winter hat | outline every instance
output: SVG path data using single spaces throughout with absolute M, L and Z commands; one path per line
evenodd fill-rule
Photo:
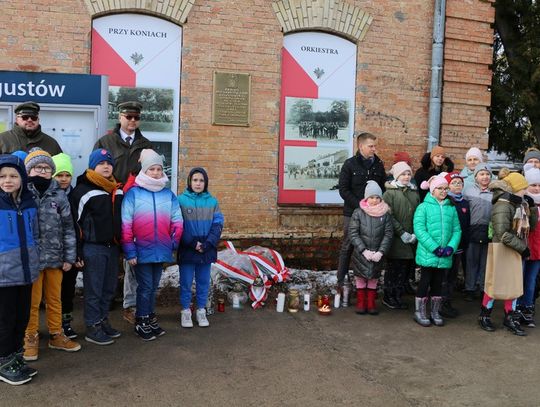
M 445 178 L 448 184 L 454 179 L 458 178 L 459 180 L 460 178 L 463 183 L 463 178 L 458 171 L 454 171 L 445 175 Z
M 99 163 L 105 161 L 109 162 L 114 168 L 114 160 L 110 152 L 105 149 L 96 149 L 90 154 L 89 159 L 89 168 L 93 170 L 94 170 Z
M 534 167 L 528 168 L 526 169 L 524 174 L 525 178 L 529 185 L 536 184 L 540 184 L 540 169 L 537 168 L 533 166 Z
M 481 171 L 488 171 L 491 175 L 492 173 L 492 171 L 490 167 L 487 163 L 480 162 L 476 167 L 474 171 L 474 177 Z
M 432 158 L 437 155 L 440 155 L 445 156 L 445 151 L 443 147 L 439 146 L 434 146 L 430 154 L 430 158 Z
M 163 156 L 159 155 L 158 153 L 151 149 L 142 149 L 139 160 L 141 164 L 141 170 L 144 174 L 152 165 L 159 165 L 163 168 Z
M 20 150 L 18 150 L 12 153 L 11 154 L 18 157 L 20 160 L 24 162 L 24 161 L 28 155 L 28 153 L 24 151 Z
M 539 160 L 540 160 L 540 150 L 534 148 L 530 148 L 525 154 L 523 161 L 524 165 L 529 159 L 535 158 Z
M 25 163 L 26 171 L 29 173 L 32 168 L 39 164 L 45 164 L 49 165 L 52 169 L 53 173 L 55 172 L 55 164 L 50 154 L 38 147 L 33 147 L 29 152 L 29 153 L 25 159 Z
M 513 192 L 515 193 L 522 190 L 527 188 L 528 187 L 528 183 L 524 176 L 516 172 L 511 172 L 503 178 L 503 182 L 504 181 L 511 187 Z
M 381 198 L 382 198 L 382 190 L 380 186 L 375 181 L 371 180 L 369 180 L 366 185 L 364 194 L 364 198 L 367 198 L 373 196 L 377 196 Z
M 482 161 L 483 163 L 483 158 L 482 153 L 480 149 L 476 147 L 471 147 L 467 152 L 465 156 L 465 159 L 467 159 L 470 157 L 477 157 L 481 163 Z
M 56 166 L 56 170 L 53 175 L 53 177 L 57 175 L 62 172 L 67 172 L 71 176 L 73 176 L 73 166 L 71 161 L 71 157 L 67 154 L 63 153 L 60 153 L 52 157 L 52 159 L 54 162 Z
M 404 161 L 399 161 L 394 164 L 391 169 L 390 172 L 393 176 L 396 181 L 402 173 L 403 174 L 406 171 L 410 171 L 412 176 L 412 170 L 410 166 Z
M 410 155 L 406 152 L 397 152 L 395 153 L 394 154 L 394 164 L 400 162 L 404 162 L 408 164 L 410 167 L 411 163 L 411 159 Z M 396 176 L 393 177 L 397 178 Z
M 436 176 L 432 176 L 428 181 L 423 181 L 421 184 L 421 189 L 425 190 L 429 189 L 431 193 L 438 187 L 445 185 L 446 185 L 447 187 L 448 183 L 445 177 L 446 176 L 437 175 Z

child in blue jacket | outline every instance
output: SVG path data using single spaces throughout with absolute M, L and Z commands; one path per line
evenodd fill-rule
M 196 283 L 196 303 L 197 307 L 196 318 L 199 326 L 204 327 L 209 326 L 205 306 L 207 301 L 210 279 L 210 272 L 211 264 L 217 260 L 217 247 L 223 227 L 224 221 L 217 199 L 208 192 L 208 176 L 205 170 L 199 166 L 190 171 L 187 182 L 187 188 L 178 198 L 184 222 L 184 228 L 178 252 L 178 260 L 180 272 L 180 301 L 182 309 L 181 314 L 181 326 L 185 328 L 193 327 L 192 317 L 190 307 L 192 286 L 194 276 Z

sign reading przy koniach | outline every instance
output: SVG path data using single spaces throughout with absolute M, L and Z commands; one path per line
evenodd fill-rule
M 68 104 L 83 105 L 101 105 L 101 85 L 102 77 L 98 75 L 26 72 L 0 71 L 0 102 L 22 102 L 31 100 L 40 103 Z

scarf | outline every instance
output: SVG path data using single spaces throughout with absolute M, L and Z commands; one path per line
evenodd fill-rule
M 388 212 L 389 208 L 389 206 L 385 203 L 387 202 L 382 201 L 378 204 L 374 206 L 371 206 L 368 204 L 366 199 L 364 199 L 360 201 L 360 208 L 368 215 L 372 217 L 381 217 Z
M 139 186 L 152 192 L 158 192 L 162 190 L 166 185 L 168 181 L 167 175 L 165 174 L 159 179 L 155 179 L 150 177 L 141 171 L 140 171 L 135 179 L 135 183 Z
M 458 194 L 455 194 L 450 191 L 449 190 L 448 195 L 454 199 L 454 201 L 460 202 L 464 200 L 463 195 L 462 193 Z
M 47 179 L 43 177 L 39 176 L 31 176 L 33 177 L 28 177 L 28 181 L 33 184 L 33 185 L 38 192 L 40 196 L 41 197 L 42 197 L 49 187 L 51 183 L 52 179 Z
M 106 178 L 91 169 L 86 169 L 86 176 L 89 181 L 97 186 L 102 188 L 110 194 L 113 194 L 116 189 L 119 188 L 119 183 L 115 180 L 114 176 Z
M 513 229 L 518 237 L 522 239 L 527 239 L 528 237 L 530 227 L 529 220 L 530 211 L 527 203 L 525 202 L 516 208 L 513 220 Z

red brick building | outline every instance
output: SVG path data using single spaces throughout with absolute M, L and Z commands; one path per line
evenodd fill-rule
M 183 189 L 185 177 L 192 166 L 201 165 L 209 169 L 211 190 L 219 199 L 226 219 L 224 238 L 231 239 L 241 248 L 256 242 L 280 249 L 289 265 L 311 268 L 336 268 L 337 250 L 341 234 L 341 208 L 337 205 L 278 205 L 280 93 L 281 78 L 281 52 L 286 34 L 302 31 L 322 31 L 346 38 L 357 45 L 354 129 L 372 132 L 379 137 L 379 155 L 388 162 L 395 151 L 406 150 L 415 158 L 415 166 L 426 149 L 427 137 L 434 12 L 433 2 L 421 0 L 399 2 L 388 0 L 100 0 L 35 0 L 30 8 L 27 2 L 17 0 L 4 3 L 0 19 L 0 70 L 76 73 L 90 73 L 92 19 L 116 13 L 139 13 L 152 15 L 182 26 L 182 48 L 179 139 L 179 189 Z M 494 11 L 490 0 L 447 0 L 446 5 L 442 107 L 440 141 L 461 169 L 465 151 L 472 145 L 487 148 L 487 131 L 489 116 L 493 30 Z M 249 127 L 212 125 L 213 74 L 215 70 L 247 72 L 251 75 L 251 118 Z

